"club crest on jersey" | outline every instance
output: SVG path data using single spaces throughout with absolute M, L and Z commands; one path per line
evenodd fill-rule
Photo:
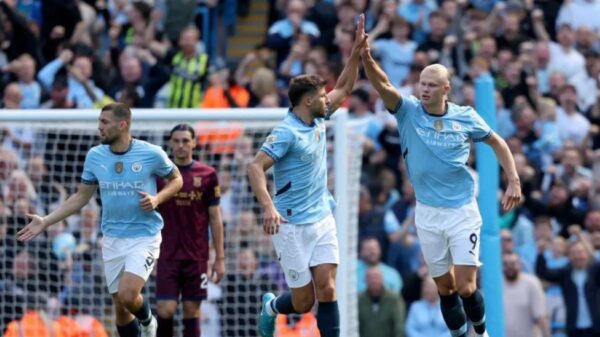
M 122 173 L 123 171 L 123 162 L 119 161 L 120 162 L 116 162 L 114 168 L 116 173 Z
M 196 187 L 201 187 L 202 183 L 202 177 L 193 177 L 193 186 Z
M 452 127 L 454 131 L 461 131 L 462 127 L 460 123 L 456 122 L 452 122 Z
M 443 122 L 440 120 L 436 120 L 434 123 L 434 127 L 438 132 L 442 130 L 443 128 Z
M 136 162 L 132 164 L 131 168 L 133 172 L 137 173 L 141 171 L 143 167 L 141 163 L 140 162 Z

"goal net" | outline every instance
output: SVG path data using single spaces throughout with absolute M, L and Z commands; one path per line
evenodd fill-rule
M 73 318 L 85 329 L 90 329 L 97 319 L 111 336 L 116 336 L 113 308 L 105 283 L 101 256 L 100 201 L 98 195 L 77 214 L 52 227 L 33 241 L 25 244 L 16 241 L 16 232 L 27 223 L 26 213 L 48 214 L 75 191 L 80 179 L 84 159 L 88 149 L 100 142 L 97 133 L 98 111 L 81 110 L 61 111 L 2 111 L 0 119 L 0 336 L 11 321 L 19 319 L 27 309 L 43 310 L 51 320 L 65 316 Z M 254 156 L 271 130 L 285 115 L 284 109 L 262 110 L 140 110 L 134 111 L 132 130 L 134 137 L 162 146 L 168 152 L 167 143 L 168 133 L 175 124 L 188 122 L 196 128 L 198 144 L 194 158 L 215 167 L 218 172 L 222 193 L 221 204 L 225 228 L 226 276 L 219 285 L 208 283 L 208 298 L 202 305 L 202 336 L 214 337 L 227 336 L 257 336 L 256 327 L 261 295 L 266 291 L 280 292 L 286 290 L 285 282 L 268 236 L 262 232 L 262 210 L 253 195 L 246 177 L 246 165 Z M 340 304 L 343 336 L 358 336 L 356 280 L 357 224 L 357 210 L 362 151 L 359 137 L 355 133 L 345 111 L 339 111 L 328 127 L 329 187 L 339 203 L 335 213 L 338 227 L 341 261 L 338 274 L 338 295 Z M 155 309 L 155 274 L 147 282 L 144 292 Z M 291 328 L 305 317 L 300 316 L 278 321 L 278 327 Z M 180 310 L 175 319 L 176 335 L 181 336 Z

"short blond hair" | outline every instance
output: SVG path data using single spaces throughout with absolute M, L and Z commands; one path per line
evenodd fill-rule
M 444 66 L 436 63 L 437 64 L 432 64 L 427 66 L 422 70 L 421 74 L 426 73 L 424 72 L 429 72 L 433 73 L 437 75 L 442 79 L 446 80 L 449 84 L 450 82 L 450 73 L 448 69 Z

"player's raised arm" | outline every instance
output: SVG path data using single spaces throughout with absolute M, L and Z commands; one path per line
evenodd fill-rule
M 276 234 L 279 230 L 279 224 L 282 222 L 288 222 L 279 213 L 275 207 L 267 188 L 267 183 L 265 173 L 269 168 L 273 166 L 275 162 L 273 158 L 263 151 L 259 151 L 255 158 L 253 160 L 248 166 L 247 171 L 248 177 L 253 191 L 264 210 L 264 231 L 268 234 Z
M 508 185 L 505 193 L 502 199 L 502 205 L 504 210 L 507 211 L 519 205 L 521 198 L 521 189 L 520 182 L 513 156 L 508 146 L 504 140 L 494 132 L 492 132 L 490 137 L 485 140 L 485 143 L 491 146 L 494 151 L 496 156 L 498 159 L 508 178 Z
M 17 237 L 19 241 L 28 241 L 34 238 L 48 227 L 64 219 L 80 210 L 85 205 L 86 205 L 94 194 L 97 188 L 97 184 L 91 184 L 81 183 L 78 188 L 78 191 L 70 197 L 54 211 L 44 217 L 34 214 L 26 214 L 32 221 L 17 233 Z
M 351 55 L 340 75 L 333 90 L 328 93 L 329 107 L 331 115 L 337 110 L 344 100 L 346 96 L 350 96 L 358 75 L 358 71 L 360 60 L 360 56 L 367 43 L 367 36 L 364 30 L 364 23 L 365 21 L 364 14 L 361 14 L 358 20 L 355 38 Z
M 385 73 L 379 66 L 372 56 L 370 50 L 368 42 L 362 53 L 362 61 L 366 75 L 369 81 L 373 86 L 383 100 L 385 107 L 388 111 L 393 112 L 402 101 L 402 97 L 398 90 L 394 87 Z

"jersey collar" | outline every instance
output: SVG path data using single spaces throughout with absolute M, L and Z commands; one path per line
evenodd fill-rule
M 130 151 L 132 148 L 135 141 L 135 140 L 133 137 L 130 142 L 129 146 L 126 151 L 121 152 L 117 152 L 113 151 L 109 144 L 109 146 L 108 147 L 111 152 L 116 155 L 123 155 Z
M 190 164 L 179 166 L 181 165 L 177 165 L 178 168 L 181 169 L 186 170 L 190 168 L 194 165 L 195 161 L 196 160 L 192 160 Z
M 449 104 L 447 100 L 445 103 L 445 109 L 444 113 L 440 115 L 432 114 L 427 111 L 425 107 L 421 101 L 421 107 L 424 113 L 432 117 L 442 117 L 448 114 L 449 106 Z
M 296 120 L 303 125 L 309 127 L 314 127 L 316 124 L 314 120 L 313 119 L 313 123 L 310 125 L 306 124 L 298 115 L 293 112 L 292 108 L 289 108 L 288 113 L 289 114 Z

